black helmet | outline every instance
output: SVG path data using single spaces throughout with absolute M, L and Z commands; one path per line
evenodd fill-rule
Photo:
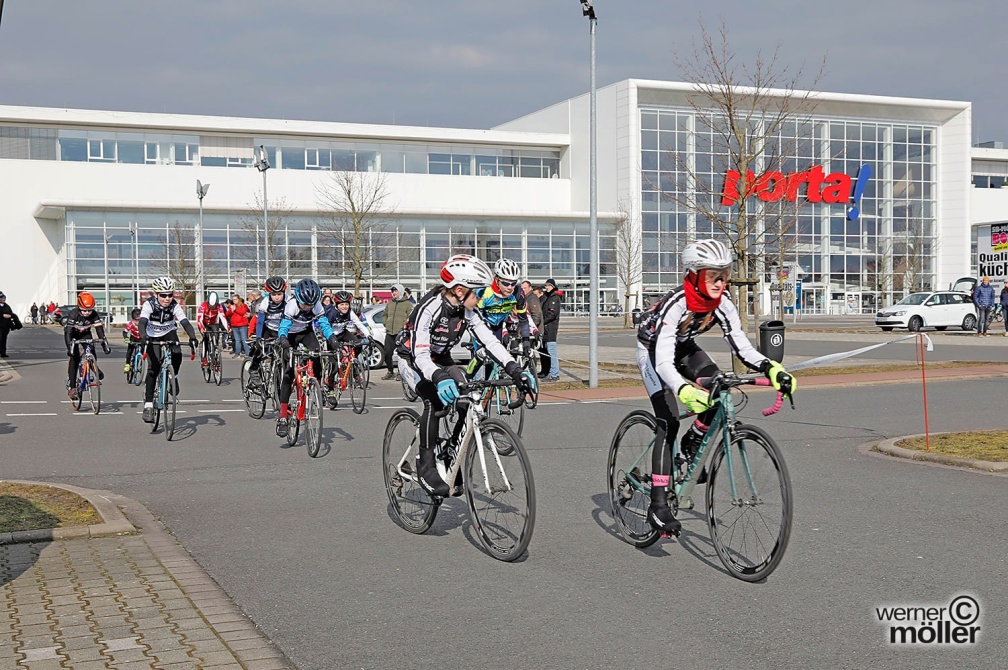
M 287 284 L 284 278 L 279 276 L 271 276 L 266 281 L 264 285 L 265 290 L 270 293 L 281 293 L 285 292 L 287 288 Z
M 334 298 L 334 303 L 351 303 L 353 300 L 353 294 L 345 290 L 335 291 Z
M 318 283 L 314 279 L 306 278 L 299 281 L 294 290 L 294 296 L 299 304 L 314 305 L 319 302 L 321 295 L 321 289 Z
M 140 317 L 141 313 L 141 309 L 139 308 L 133 308 L 131 311 L 131 319 L 136 319 Z

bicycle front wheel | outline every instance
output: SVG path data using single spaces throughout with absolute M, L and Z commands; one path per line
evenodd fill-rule
M 75 380 L 76 392 L 71 398 L 72 405 L 75 410 L 80 410 L 83 400 L 83 391 L 82 387 L 84 384 L 84 378 L 89 374 L 79 367 Z
M 274 411 L 279 411 L 280 403 L 280 394 L 281 382 L 283 374 L 283 368 L 280 361 L 276 360 L 271 363 L 271 370 L 269 387 Z
M 409 384 L 405 378 L 401 376 L 401 382 L 404 399 L 405 399 L 409 402 L 413 402 L 417 400 L 418 396 L 416 392 L 411 388 L 410 388 Z
M 92 410 L 95 415 L 100 414 L 101 404 L 101 382 L 99 376 L 97 367 L 92 365 L 89 370 L 88 374 L 89 378 L 88 383 L 88 387 L 89 399 Z
M 216 386 L 220 386 L 222 379 L 222 358 L 220 346 L 215 346 L 211 358 L 211 365 L 213 377 Z
M 211 351 L 207 350 L 211 348 L 205 344 L 201 344 L 199 354 L 201 362 L 201 370 L 206 383 L 210 383 L 212 376 L 212 364 Z
M 361 414 L 365 408 L 369 372 L 367 368 L 358 358 L 354 358 L 352 363 L 351 372 L 351 378 L 349 382 L 351 397 L 352 408 L 354 413 Z
M 305 404 L 306 445 L 308 453 L 311 458 L 317 458 L 321 447 L 323 423 L 323 396 L 320 383 L 312 377 L 305 394 Z
M 474 439 L 467 450 L 465 462 L 465 481 L 466 499 L 474 529 L 480 541 L 493 558 L 508 562 L 516 560 L 526 551 L 533 533 L 536 509 L 535 488 L 530 460 L 520 439 L 510 427 L 498 420 L 481 421 L 479 428 L 482 446 Z M 510 456 L 502 455 L 503 447 L 507 447 Z
M 145 367 L 146 361 L 142 356 L 142 352 L 138 352 L 134 356 L 132 368 L 132 372 L 133 376 L 132 383 L 137 386 L 141 385 L 145 379 Z M 139 351 L 139 344 L 137 348 Z
M 618 426 L 613 438 L 608 458 L 607 483 L 612 515 L 622 539 L 639 548 L 647 547 L 659 540 L 660 534 L 648 524 L 646 516 L 650 501 L 652 452 L 656 430 L 655 417 L 646 411 L 639 410 L 630 413 Z
M 292 447 L 296 444 L 299 435 L 300 427 L 300 422 L 298 419 L 298 412 L 300 403 L 304 401 L 299 390 L 295 389 L 292 393 L 293 402 L 289 404 L 289 410 L 288 427 L 286 437 L 287 444 Z
M 253 370 L 251 358 L 243 363 L 241 370 L 241 385 L 243 396 L 248 413 L 251 418 L 258 419 L 264 415 L 268 396 L 266 388 L 259 369 Z
M 706 495 L 708 524 L 713 544 L 721 561 L 732 576 L 747 582 L 760 581 L 770 575 L 782 560 L 791 533 L 793 510 L 791 482 L 780 450 L 769 435 L 757 427 L 738 424 L 729 444 L 730 452 L 726 452 L 723 443 L 719 443 L 711 457 Z
M 174 370 L 169 360 L 162 362 L 167 367 L 165 395 L 165 420 L 164 424 L 166 440 L 170 441 L 174 435 L 177 404 L 177 399 L 176 388 L 177 382 Z
M 416 466 L 419 453 L 419 414 L 412 409 L 404 408 L 393 413 L 385 429 L 382 459 L 383 475 L 393 517 L 400 526 L 411 533 L 422 534 L 432 526 L 439 507 L 420 486 L 417 479 Z

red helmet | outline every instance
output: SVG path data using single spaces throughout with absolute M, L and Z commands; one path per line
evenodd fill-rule
M 85 291 L 78 294 L 77 303 L 78 308 L 85 310 L 92 310 L 95 306 L 95 297 L 90 293 Z

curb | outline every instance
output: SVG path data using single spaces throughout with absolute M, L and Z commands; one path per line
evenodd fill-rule
M 21 379 L 21 375 L 15 371 L 6 361 L 0 360 L 0 384 L 4 384 Z
M 88 501 L 97 510 L 104 523 L 81 526 L 0 533 L 0 545 L 82 538 L 103 537 L 137 533 L 136 529 L 113 502 L 107 496 L 114 495 L 109 492 L 84 489 L 68 485 L 24 480 L 0 480 L 14 484 L 39 485 L 66 490 L 75 494 Z
M 924 437 L 924 434 L 917 434 L 898 437 L 884 440 L 874 447 L 874 450 L 888 455 L 914 461 L 924 461 L 946 465 L 965 467 L 975 470 L 992 473 L 1008 473 L 1008 462 L 997 462 L 978 460 L 946 455 L 942 455 L 903 448 L 896 446 L 896 442 L 908 439 Z M 946 433 L 934 433 L 934 435 L 950 434 Z

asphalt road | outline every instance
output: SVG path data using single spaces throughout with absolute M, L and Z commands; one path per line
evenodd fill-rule
M 771 432 L 786 455 L 795 493 L 794 531 L 785 559 L 765 584 L 747 584 L 729 577 L 715 556 L 701 512 L 684 513 L 684 537 L 639 551 L 615 538 L 606 498 L 604 463 L 615 424 L 642 401 L 541 405 L 527 420 L 526 439 L 535 470 L 539 516 L 526 560 L 506 565 L 485 556 L 474 537 L 461 499 L 447 500 L 429 534 L 414 537 L 391 521 L 380 469 L 380 438 L 391 409 L 404 404 L 392 383 L 373 382 L 370 411 L 361 417 L 345 409 L 326 413 L 329 452 L 316 461 L 274 437 L 270 420 L 253 421 L 242 410 L 236 377 L 238 362 L 225 357 L 225 386 L 205 385 L 194 362 L 182 363 L 182 406 L 176 440 L 169 442 L 139 421 L 140 389 L 127 386 L 120 373 L 122 348 L 117 346 L 104 389 L 107 405 L 100 416 L 72 412 L 65 401 L 63 348 L 56 331 L 29 329 L 11 338 L 12 364 L 24 378 L 0 388 L 0 451 L 3 477 L 60 482 L 121 493 L 148 506 L 235 601 L 302 668 L 374 667 L 631 668 L 655 665 L 715 667 L 1002 667 L 1008 644 L 1007 526 L 1004 515 L 1008 478 L 870 455 L 857 447 L 892 436 L 923 432 L 922 390 L 915 384 L 804 390 L 797 399 L 798 408 L 764 420 L 757 411 L 771 401 L 767 393 L 753 393 L 743 415 Z M 979 648 L 893 648 L 875 607 L 945 605 L 962 592 L 976 596 L 982 608 Z M 927 388 L 931 431 L 1005 427 L 1004 379 L 932 382 Z

